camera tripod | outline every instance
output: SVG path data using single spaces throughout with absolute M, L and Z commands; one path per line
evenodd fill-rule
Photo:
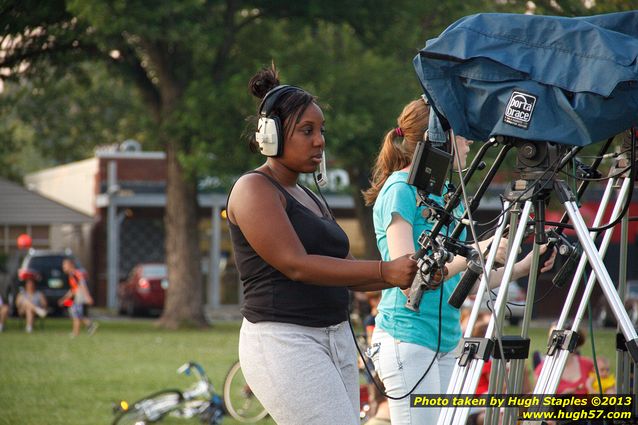
M 510 360 L 510 372 L 507 378 L 507 392 L 514 395 L 521 392 L 524 360 L 528 357 L 529 349 L 528 328 L 530 319 L 538 268 L 540 246 L 548 241 L 544 230 L 544 208 L 551 192 L 555 192 L 575 230 L 583 251 L 557 330 L 552 336 L 550 348 L 535 390 L 533 394 L 553 394 L 556 390 L 569 351 L 573 349 L 575 339 L 574 334 L 586 308 L 594 283 L 598 281 L 618 322 L 627 355 L 620 362 L 626 366 L 629 355 L 635 364 L 638 360 L 638 336 L 624 308 L 621 300 L 602 261 L 603 256 L 611 239 L 612 229 L 607 230 L 598 251 L 592 239 L 597 233 L 589 233 L 576 203 L 576 199 L 566 182 L 547 176 L 553 162 L 559 170 L 562 152 L 554 145 L 517 141 L 519 167 L 521 179 L 515 182 L 511 191 L 507 195 L 503 214 L 487 257 L 476 300 L 465 332 L 462 353 L 454 369 L 447 394 L 474 394 L 484 363 L 493 355 L 493 361 L 488 394 L 502 393 L 500 386 L 505 374 L 505 361 Z M 520 337 L 500 338 L 508 285 L 511 279 L 517 254 L 525 235 L 532 206 L 535 212 L 535 239 L 526 307 Z M 471 338 L 471 334 L 483 296 L 487 289 L 489 280 L 489 272 L 493 267 L 497 248 L 509 219 L 510 233 L 516 235 L 510 241 L 509 252 L 492 315 L 484 338 Z M 630 190 L 633 190 L 633 181 L 625 175 L 618 179 L 610 179 L 593 226 L 599 226 L 616 183 L 622 180 L 611 221 L 618 218 Z M 577 285 L 588 262 L 593 271 L 582 299 L 572 329 L 564 330 L 567 315 L 576 296 Z M 442 408 L 438 425 L 454 424 L 464 425 L 469 413 L 469 407 Z M 504 413 L 503 424 L 516 423 L 518 408 L 508 408 Z M 487 408 L 484 423 L 498 423 L 498 411 L 494 408 Z

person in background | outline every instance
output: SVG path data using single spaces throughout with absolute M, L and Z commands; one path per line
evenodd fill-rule
M 4 328 L 4 325 L 8 316 L 9 307 L 8 306 L 4 301 L 4 300 L 1 294 L 0 295 L 0 332 L 3 332 Z
M 602 387 L 602 392 L 600 389 L 595 371 L 591 371 L 587 384 L 589 394 L 616 394 L 616 385 L 615 376 L 611 373 L 609 360 L 604 355 L 596 355 L 596 363 L 600 378 L 600 383 Z
M 248 82 L 252 94 L 261 100 L 255 137 L 250 139 L 253 151 L 260 151 L 268 157 L 262 165 L 240 177 L 229 193 L 227 215 L 236 262 L 244 292 L 241 311 L 244 318 L 240 332 L 239 355 L 242 371 L 251 389 L 278 425 L 354 425 L 359 424 L 359 387 L 355 345 L 348 322 L 349 290 L 366 291 L 393 287 L 408 288 L 416 272 L 416 262 L 407 255 L 392 261 L 363 261 L 352 258 L 348 237 L 335 220 L 325 203 L 299 182 L 300 174 L 314 172 L 320 166 L 325 146 L 323 113 L 315 97 L 299 87 L 281 85 L 274 66 L 260 71 Z
M 581 355 L 579 350 L 583 345 L 585 341 L 585 334 L 583 330 L 579 328 L 578 333 L 579 339 L 573 352 L 569 352 L 567 358 L 558 386 L 556 390 L 556 394 L 565 394 L 584 395 L 588 394 L 587 384 L 591 373 L 595 373 L 593 361 L 591 358 Z M 536 378 L 539 376 L 544 363 L 544 359 L 534 370 Z M 552 333 L 556 328 L 557 323 L 554 321 L 549 330 L 549 337 L 551 337 Z M 564 325 L 564 329 L 572 329 L 572 324 L 568 323 Z
M 594 373 L 594 367 L 593 360 L 586 356 L 580 355 L 580 349 L 586 341 L 584 330 L 579 327 L 577 332 L 578 340 L 573 352 L 568 352 L 567 359 L 555 392 L 556 395 L 588 395 L 590 390 L 588 386 L 591 374 Z M 545 363 L 543 358 L 534 371 L 537 380 Z M 563 412 L 573 412 L 581 409 L 576 406 L 559 407 Z M 546 421 L 548 425 L 553 425 L 567 423 L 573 423 L 573 421 Z M 553 332 L 556 328 L 557 322 L 555 322 L 550 325 L 549 334 L 550 339 Z M 570 329 L 573 327 L 572 323 L 565 323 L 564 329 Z M 555 405 L 554 409 L 558 409 Z
M 374 404 L 373 416 L 369 420 L 365 422 L 365 425 L 391 425 L 390 416 L 390 412 L 387 399 L 384 395 L 385 389 L 382 382 L 375 373 L 373 377 L 374 382 L 372 386 L 373 388 L 370 393 Z
M 461 338 L 460 311 L 446 303 L 467 267 L 466 259 L 458 254 L 443 272 L 445 280 L 437 289 L 424 291 L 419 313 L 406 308 L 407 291 L 397 288 L 383 290 L 372 341 L 374 367 L 386 387 L 388 396 L 399 397 L 406 395 L 416 384 L 431 364 L 428 374 L 414 390 L 414 394 L 440 394 L 446 392 L 455 362 L 454 351 Z M 430 207 L 417 204 L 417 188 L 407 183 L 411 163 L 417 144 L 422 141 L 429 122 L 429 106 L 424 98 L 410 102 L 405 106 L 397 120 L 398 126 L 386 134 L 372 172 L 371 188 L 364 193 L 366 204 L 373 205 L 373 217 L 378 247 L 383 259 L 388 260 L 414 254 L 420 246 L 417 240 L 422 233 L 432 229 L 435 219 Z M 398 400 L 388 399 L 393 425 L 422 424 L 436 423 L 440 408 L 411 408 L 409 396 Z M 453 153 L 452 169 L 465 168 L 472 141 L 457 135 L 447 150 Z M 532 257 L 531 253 L 514 265 L 512 280 L 529 274 Z M 461 204 L 453 212 L 454 219 L 448 229 L 444 225 L 440 235 L 450 234 L 465 210 Z M 498 247 L 497 261 L 504 264 L 508 240 L 502 238 Z M 429 195 L 430 200 L 443 208 L 448 190 L 446 183 L 442 196 Z M 490 272 L 490 286 L 500 283 L 504 267 Z M 544 265 L 542 271 L 548 271 L 553 265 L 555 252 Z M 485 251 L 490 241 L 479 241 L 475 248 Z M 542 246 L 540 252 L 544 253 L 548 247 Z M 465 231 L 458 239 L 465 240 Z M 439 307 L 442 315 L 439 321 Z
M 19 317 L 25 317 L 26 323 L 25 330 L 28 334 L 32 332 L 33 328 L 34 319 L 36 315 L 41 318 L 47 317 L 47 302 L 45 297 L 40 291 L 36 290 L 36 286 L 34 278 L 30 277 L 25 280 L 24 290 L 20 291 L 16 299 L 16 305 Z
M 366 342 L 369 347 L 371 344 L 371 340 L 372 336 L 375 326 L 376 322 L 376 318 L 378 311 L 378 305 L 380 301 L 381 297 L 381 291 L 372 291 L 366 293 L 368 301 L 370 308 L 370 313 L 364 318 L 363 323 L 364 328 L 366 333 Z
M 365 293 L 369 312 L 363 320 L 363 328 L 365 332 L 366 348 L 365 357 L 358 359 L 359 368 L 365 371 L 365 380 L 367 384 L 369 397 L 369 403 L 371 414 L 377 410 L 377 404 L 380 399 L 385 400 L 385 409 L 387 409 L 387 401 L 384 395 L 379 393 L 377 385 L 382 383 L 374 371 L 374 365 L 371 359 L 370 353 L 374 350 L 371 340 L 375 325 L 375 318 L 377 314 L 377 307 L 381 297 L 381 291 L 371 291 Z
M 97 329 L 98 323 L 93 321 L 86 316 L 85 305 L 93 305 L 93 299 L 90 293 L 83 273 L 77 269 L 75 263 L 72 258 L 64 258 L 62 266 L 63 270 L 68 276 L 70 288 L 68 292 L 58 300 L 59 305 L 63 306 L 68 299 L 73 302 L 69 307 L 69 314 L 72 319 L 72 336 L 74 337 L 79 335 L 82 323 L 85 325 L 88 335 L 93 335 Z

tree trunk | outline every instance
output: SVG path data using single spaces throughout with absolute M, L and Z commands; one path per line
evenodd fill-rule
M 203 310 L 203 288 L 198 233 L 197 206 L 197 190 L 195 182 L 187 178 L 178 158 L 178 148 L 175 141 L 166 143 L 167 161 L 166 204 L 165 213 L 166 248 L 166 261 L 168 269 L 168 278 L 170 283 L 167 291 L 163 313 L 159 320 L 160 325 L 167 328 L 175 329 L 183 325 L 200 327 L 207 326 Z
M 364 255 L 365 259 L 380 259 L 380 255 L 377 247 L 373 221 L 372 214 L 372 208 L 366 206 L 361 192 L 369 188 L 368 173 L 359 169 L 348 169 L 351 179 L 351 183 L 354 189 L 353 195 L 355 215 L 360 227 L 361 234 L 364 240 Z

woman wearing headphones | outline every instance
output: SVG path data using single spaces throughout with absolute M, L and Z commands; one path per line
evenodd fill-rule
M 407 291 L 397 287 L 382 291 L 370 353 L 377 372 L 383 382 L 389 397 L 400 397 L 410 392 L 432 362 L 430 370 L 414 391 L 414 394 L 446 394 L 455 360 L 453 353 L 461 337 L 460 311 L 446 302 L 460 280 L 460 273 L 466 269 L 466 258 L 457 255 L 447 266 L 447 275 L 442 285 L 435 290 L 425 291 L 420 303 L 420 312 L 415 312 L 405 307 Z M 384 261 L 415 253 L 419 247 L 418 239 L 422 232 L 431 229 L 434 223 L 426 206 L 417 206 L 417 189 L 406 182 L 417 143 L 422 141 L 429 122 L 429 106 L 422 98 L 406 105 L 397 120 L 399 126 L 387 133 L 374 167 L 371 188 L 363 194 L 367 204 L 373 206 L 373 215 L 378 247 Z M 437 408 L 410 408 L 410 396 L 398 400 L 389 399 L 392 425 L 436 423 L 439 413 Z M 462 169 L 465 165 L 472 141 L 456 136 L 453 164 L 455 170 L 459 158 Z M 531 254 L 515 264 L 512 280 L 528 274 L 532 258 Z M 507 241 L 502 238 L 496 260 L 504 264 Z M 491 284 L 499 283 L 503 272 L 502 268 L 490 273 Z M 441 196 L 429 195 L 435 203 L 442 207 L 446 203 Z M 543 266 L 542 272 L 553 267 L 554 254 Z M 460 204 L 454 212 L 456 218 L 464 213 Z M 479 242 L 480 250 L 487 247 L 488 241 Z M 449 230 L 443 227 L 441 235 L 447 234 Z M 456 224 L 456 220 L 449 228 L 450 234 Z M 441 319 L 439 327 L 439 306 L 441 306 Z M 460 239 L 465 240 L 465 231 Z
M 250 145 L 268 156 L 264 164 L 242 176 L 231 190 L 227 207 L 229 225 L 237 266 L 244 289 L 244 298 L 241 308 L 244 319 L 240 333 L 239 354 L 242 370 L 251 389 L 278 424 L 359 424 L 359 385 L 354 342 L 348 324 L 348 290 L 363 291 L 394 287 L 407 288 L 416 273 L 416 263 L 406 255 L 391 261 L 357 261 L 350 255 L 348 238 L 332 217 L 327 207 L 309 190 L 298 183 L 299 173 L 313 173 L 320 163 L 325 145 L 323 113 L 315 98 L 302 88 L 280 85 L 275 67 L 258 72 L 249 82 L 250 91 L 261 100 L 257 133 Z

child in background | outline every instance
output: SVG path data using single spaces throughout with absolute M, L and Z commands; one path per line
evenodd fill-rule
M 63 270 L 68 276 L 70 289 L 64 296 L 60 298 L 58 302 L 60 306 L 65 305 L 67 300 L 72 300 L 72 304 L 69 307 L 69 314 L 72 319 L 72 337 L 78 336 L 80 332 L 81 324 L 86 325 L 88 335 L 93 335 L 97 329 L 98 323 L 93 321 L 86 316 L 85 305 L 93 305 L 93 299 L 89 292 L 86 280 L 83 273 L 77 269 L 75 262 L 72 258 L 64 258 L 62 265 Z
M 615 377 L 610 372 L 610 365 L 608 360 L 605 356 L 598 355 L 596 364 L 600 375 L 600 383 L 602 387 L 602 392 L 600 389 L 595 371 L 591 371 L 587 384 L 589 394 L 616 394 L 615 384 L 616 385 Z
M 16 299 L 16 304 L 19 316 L 25 318 L 26 322 L 25 332 L 32 333 L 34 320 L 36 315 L 42 318 L 46 317 L 47 313 L 47 304 L 45 296 L 43 295 L 41 291 L 36 290 L 36 284 L 34 278 L 28 278 L 25 283 L 24 289 L 19 293 Z
M 381 291 L 374 291 L 370 292 L 365 292 L 370 306 L 370 313 L 364 318 L 363 323 L 366 333 L 366 341 L 368 345 L 371 345 L 371 338 L 375 327 L 377 311 L 377 307 L 380 301 L 381 297 Z

